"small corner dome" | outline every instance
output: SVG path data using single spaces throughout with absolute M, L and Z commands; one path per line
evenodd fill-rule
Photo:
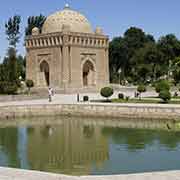
M 70 9 L 69 5 L 66 4 L 64 9 L 61 11 L 56 12 L 53 14 L 47 17 L 46 21 L 45 21 L 42 29 L 42 33 L 45 34 L 51 33 L 62 32 L 63 31 L 63 27 L 69 27 L 69 31 L 71 32 L 88 33 L 93 33 L 93 31 L 91 25 L 85 16 L 74 10 Z
M 97 28 L 96 26 L 95 33 L 95 34 L 102 35 L 103 35 L 103 29 L 102 28 L 98 26 Z
M 32 35 L 39 35 L 39 28 L 35 27 L 32 29 Z

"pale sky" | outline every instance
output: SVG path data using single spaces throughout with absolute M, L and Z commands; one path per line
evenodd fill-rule
M 4 31 L 4 25 L 8 18 L 16 14 L 21 15 L 22 19 L 22 29 L 21 27 L 22 37 L 20 44 L 19 42 L 18 50 L 20 54 L 25 54 L 25 50 L 23 46 L 24 31 L 28 16 L 37 15 L 41 13 L 46 16 L 56 11 L 63 9 L 64 5 L 68 3 L 72 9 L 79 11 L 85 15 L 89 20 L 94 28 L 97 26 L 101 26 L 106 34 L 111 37 L 122 35 L 129 27 L 134 26 L 142 28 L 145 32 L 150 33 L 155 36 L 156 39 L 163 35 L 170 33 L 174 33 L 180 39 L 180 19 L 179 21 L 180 13 L 180 0 L 139 0 L 77 0 L 6 0 L 1 2 L 0 11 L 0 55 L 1 59 L 5 55 L 8 45 Z

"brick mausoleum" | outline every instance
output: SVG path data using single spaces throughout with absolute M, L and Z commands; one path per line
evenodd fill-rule
M 36 89 L 46 88 L 50 86 L 58 90 L 62 90 L 66 92 L 73 92 L 89 90 L 97 90 L 103 86 L 107 85 L 109 82 L 109 72 L 108 49 L 109 45 L 108 36 L 104 36 L 102 29 L 98 27 L 93 31 L 91 26 L 87 19 L 80 13 L 71 9 L 67 4 L 64 9 L 49 16 L 47 18 L 43 26 L 41 34 L 38 28 L 33 28 L 31 36 L 26 37 L 25 43 L 27 52 L 27 64 L 26 75 L 27 79 L 33 79 Z

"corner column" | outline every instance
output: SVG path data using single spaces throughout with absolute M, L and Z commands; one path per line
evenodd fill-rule
M 62 81 L 64 90 L 66 90 L 68 85 L 69 79 L 69 54 L 68 39 L 68 35 L 64 35 L 63 37 L 63 41 L 62 54 L 63 64 L 62 62 L 63 68 L 62 66 L 63 71 L 62 75 L 63 75 Z
M 109 50 L 107 47 L 105 50 L 105 58 L 106 72 L 106 83 L 109 84 L 110 80 L 109 67 Z

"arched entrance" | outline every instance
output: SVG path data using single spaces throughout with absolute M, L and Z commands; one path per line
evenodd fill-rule
M 46 84 L 48 87 L 50 83 L 49 76 L 50 72 L 49 74 L 49 66 L 47 62 L 46 61 L 42 61 L 40 64 L 40 72 L 44 74 L 44 79 L 46 83 Z
M 93 63 L 90 61 L 88 60 L 84 63 L 83 68 L 83 86 L 91 86 L 95 85 L 95 72 Z

